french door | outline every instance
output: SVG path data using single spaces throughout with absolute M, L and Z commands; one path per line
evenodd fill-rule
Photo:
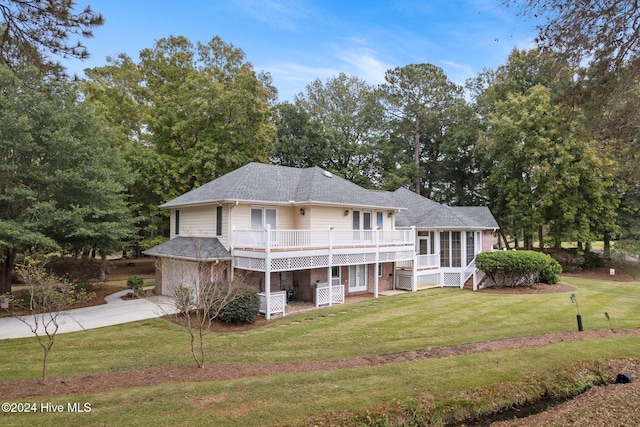
M 349 292 L 358 292 L 367 290 L 367 265 L 353 265 L 349 267 Z

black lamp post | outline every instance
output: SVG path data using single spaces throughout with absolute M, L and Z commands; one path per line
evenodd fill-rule
M 583 331 L 583 329 L 582 318 L 580 314 L 576 296 L 577 295 L 573 294 L 572 293 L 571 298 L 572 303 L 576 304 L 577 312 L 577 319 L 578 329 L 579 331 Z

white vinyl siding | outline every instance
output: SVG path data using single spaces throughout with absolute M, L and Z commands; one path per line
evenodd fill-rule
M 320 230 L 327 230 L 332 227 L 337 230 L 344 230 L 351 229 L 351 210 L 344 207 L 311 206 L 308 210 L 308 213 L 304 216 L 310 216 L 309 228 Z M 348 211 L 348 215 L 345 216 L 345 211 Z
M 171 296 L 175 295 L 176 289 L 179 287 L 186 287 L 191 288 L 195 297 L 199 280 L 198 263 L 185 261 L 168 258 L 164 258 L 162 261 L 162 294 Z
M 179 227 L 180 225 L 179 235 L 188 237 L 216 237 L 216 207 L 210 205 L 208 206 L 204 206 L 181 208 L 179 211 Z M 173 235 L 178 235 L 175 231 Z

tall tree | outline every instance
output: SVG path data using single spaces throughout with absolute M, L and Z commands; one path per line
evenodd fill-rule
M 307 114 L 311 124 L 319 130 L 318 140 L 312 142 L 324 150 L 325 159 L 318 165 L 338 174 L 351 181 L 366 187 L 380 184 L 381 174 L 379 163 L 378 147 L 385 138 L 383 109 L 375 89 L 359 78 L 340 73 L 337 77 L 330 78 L 324 83 L 318 79 L 308 85 L 305 92 L 296 96 L 296 106 Z
M 82 83 L 88 102 L 96 106 L 100 115 L 117 134 L 131 168 L 136 171 L 135 181 L 130 190 L 137 208 L 146 218 L 146 237 L 153 237 L 156 229 L 162 226 L 156 206 L 169 199 L 231 171 L 251 161 L 267 161 L 276 132 L 272 119 L 276 90 L 272 85 L 269 75 L 255 72 L 242 50 L 215 37 L 207 43 L 192 43 L 184 37 L 169 37 L 156 42 L 155 47 L 141 50 L 138 64 L 123 54 L 111 60 L 109 65 L 86 71 L 88 79 Z
M 430 196 L 433 200 L 451 205 L 468 206 L 486 205 L 487 201 L 483 192 L 482 180 L 479 171 L 481 159 L 477 156 L 474 150 L 477 142 L 480 129 L 480 121 L 473 106 L 463 100 L 459 100 L 450 110 L 446 126 L 443 130 L 442 141 L 438 155 L 437 176 L 433 177 L 432 190 Z
M 559 90 L 569 91 L 571 79 L 566 79 L 563 84 L 559 75 L 550 73 L 545 76 L 541 71 L 547 60 L 544 55 L 514 51 L 508 64 L 493 75 L 493 82 L 479 98 L 486 120 L 486 129 L 478 144 L 479 154 L 484 157 L 483 171 L 486 175 L 487 191 L 492 208 L 505 230 L 513 235 L 524 234 L 526 248 L 532 248 L 532 236 L 539 227 L 547 224 L 556 243 L 564 238 L 591 241 L 606 230 L 616 229 L 615 212 L 620 199 L 615 176 L 616 164 L 603 152 L 597 152 L 593 140 L 586 138 L 581 130 L 584 122 L 582 111 L 567 103 Z M 517 70 L 527 70 L 541 75 L 526 78 Z
M 79 101 L 78 94 L 74 86 L 65 82 L 45 81 L 38 75 L 34 75 L 25 85 L 6 68 L 0 66 L 0 144 L 0 293 L 10 292 L 11 288 L 11 275 L 16 256 L 27 251 L 42 251 L 57 248 L 72 251 L 95 249 L 105 252 L 120 248 L 124 239 L 135 231 L 124 194 L 127 173 L 118 151 L 113 148 L 111 137 L 98 122 L 87 105 Z
M 308 113 L 297 105 L 286 102 L 278 105 L 276 115 L 277 137 L 270 157 L 271 163 L 287 166 L 301 168 L 317 166 L 323 166 L 330 155 L 329 149 L 321 135 L 320 125 L 317 121 L 312 122 Z
M 504 0 L 505 4 L 518 8 L 522 15 L 544 20 L 538 27 L 539 33 L 537 41 L 541 48 L 553 51 L 572 63 L 586 68 L 579 75 L 581 86 L 577 94 L 580 100 L 576 101 L 588 116 L 584 124 L 584 131 L 600 142 L 599 150 L 612 152 L 620 164 L 619 177 L 626 185 L 618 214 L 624 223 L 622 240 L 619 247 L 634 248 L 634 253 L 640 256 L 640 222 L 637 217 L 640 212 L 640 192 L 637 170 L 638 136 L 636 131 L 639 117 L 640 99 L 637 95 L 640 72 L 640 3 L 628 0 L 587 1 L 577 0 Z M 608 253 L 610 232 L 605 234 L 605 253 Z
M 448 127 L 451 110 L 463 98 L 463 89 L 448 80 L 442 69 L 430 64 L 412 64 L 385 72 L 385 83 L 380 86 L 386 101 L 386 110 L 395 124 L 395 132 L 398 141 L 403 141 L 407 149 L 401 149 L 411 156 L 413 161 L 413 186 L 416 193 L 421 194 L 425 182 L 426 197 L 431 197 L 434 181 L 432 173 L 438 163 L 444 131 Z
M 636 62 L 640 51 L 640 5 L 637 1 L 623 0 L 590 1 L 580 0 L 504 0 L 502 3 L 518 8 L 522 15 L 542 19 L 543 23 L 538 25 L 539 35 L 536 41 L 540 47 L 560 53 L 563 58 L 576 65 L 586 62 L 601 63 L 608 63 L 607 71 L 614 71 L 631 61 Z
M 80 13 L 75 12 L 76 5 L 74 1 L 70 0 L 47 1 L 41 0 L 1 0 L 0 5 L 0 64 L 15 70 L 18 65 L 25 62 L 30 64 L 45 74 L 61 75 L 64 71 L 62 65 L 54 59 L 55 56 L 85 59 L 90 55 L 80 39 L 69 42 L 70 35 L 77 35 L 83 38 L 92 37 L 92 30 L 104 23 L 103 16 L 94 12 L 90 6 L 86 6 Z

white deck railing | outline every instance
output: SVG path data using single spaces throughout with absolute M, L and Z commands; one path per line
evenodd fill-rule
M 269 301 L 270 315 L 275 314 L 282 313 L 283 317 L 285 314 L 285 309 L 287 301 L 287 295 L 286 291 L 277 291 L 272 293 L 271 291 Z M 265 293 L 259 293 L 260 301 L 260 307 L 259 312 L 266 315 L 267 307 L 267 298 Z
M 475 261 L 475 257 L 468 266 L 464 270 L 461 282 L 461 288 L 463 287 L 466 282 L 470 277 L 474 276 L 477 269 Z
M 268 245 L 270 250 L 304 249 L 324 249 L 336 247 L 343 247 L 409 245 L 414 245 L 414 230 L 268 230 L 233 230 L 232 241 L 234 247 L 247 249 L 266 250 Z
M 417 268 L 436 268 L 440 267 L 440 254 L 432 254 L 428 255 L 417 255 Z M 413 260 L 409 260 L 405 261 L 399 261 L 396 263 L 397 267 L 402 268 L 412 268 L 413 264 Z
M 344 304 L 344 285 L 332 285 L 330 289 L 328 283 L 318 283 L 315 292 L 315 297 L 316 307 L 325 306 L 323 305 Z

